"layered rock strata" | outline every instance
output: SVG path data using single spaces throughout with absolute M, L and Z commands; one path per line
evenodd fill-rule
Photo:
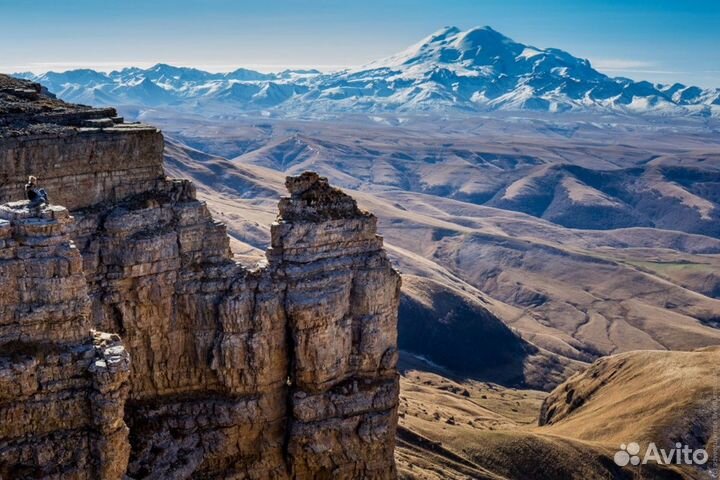
M 91 331 L 90 302 L 82 267 L 82 257 L 70 238 L 73 222 L 67 210 L 59 207 L 28 210 L 26 202 L 0 207 L 0 357 L 0 478 L 35 478 L 120 479 L 127 467 L 129 453 L 128 430 L 123 419 L 125 402 L 128 394 L 129 358 L 118 336 Z
M 6 296 L 17 306 L 13 317 L 3 308 L 0 325 L 20 325 L 14 336 L 37 336 L 34 364 L 67 381 L 81 375 L 90 385 L 73 391 L 90 406 L 72 420 L 94 422 L 73 424 L 92 451 L 68 466 L 66 478 L 163 478 L 394 478 L 393 450 L 398 395 L 396 335 L 400 280 L 384 253 L 374 217 L 358 208 L 352 199 L 313 173 L 287 179 L 290 196 L 281 200 L 278 221 L 272 227 L 272 244 L 265 267 L 248 269 L 233 261 L 224 224 L 215 221 L 188 181 L 165 178 L 162 167 L 162 134 L 149 126 L 123 124 L 113 111 L 74 108 L 45 96 L 36 85 L 23 85 L 38 96 L 16 96 L 6 85 L 0 85 L 0 202 L 18 198 L 26 175 L 36 174 L 54 202 L 69 206 L 72 217 L 63 208 L 51 207 L 26 220 L 33 223 L 56 211 L 58 227 L 47 239 L 74 254 L 74 266 L 63 271 L 45 270 L 32 277 L 18 269 L 16 282 L 31 286 L 38 298 Z M 44 428 L 29 422 L 21 432 L 0 424 L 0 471 L 35 479 L 52 476 L 39 459 L 46 454 Z M 67 360 L 75 373 L 64 375 L 46 354 L 52 343 L 81 352 L 86 344 L 88 364 Z M 28 304 L 44 308 L 54 300 L 72 296 L 76 311 L 62 306 L 65 317 L 40 309 L 25 319 Z M 2 404 L 27 406 L 31 395 L 12 388 Z M 35 459 L 23 459 L 6 446 L 20 437 Z M 27 360 L 13 352 L 4 364 L 13 373 Z M 52 292 L 43 285 L 65 272 L 68 280 Z M 107 365 L 123 365 L 113 376 L 102 370 L 103 355 L 114 358 Z M 54 451 L 73 450 L 75 440 L 56 439 Z M 58 425 L 49 431 L 70 435 L 71 426 Z M 7 386 L 23 384 L 22 378 L 9 375 Z M 118 353 L 124 344 L 132 361 Z M 59 420 L 71 407 L 58 407 Z M 89 333 L 90 328 L 115 335 Z M 18 261 L 29 269 L 25 256 Z
M 280 201 L 280 219 L 271 228 L 270 270 L 285 281 L 284 305 L 290 346 L 291 421 L 288 436 L 288 452 L 294 476 L 298 478 L 386 478 L 394 476 L 393 450 L 399 388 L 396 366 L 398 358 L 396 328 L 400 286 L 399 275 L 391 269 L 376 230 L 376 217 L 359 210 L 353 199 L 327 184 L 327 180 L 312 174 L 304 174 L 286 181 L 291 196 Z

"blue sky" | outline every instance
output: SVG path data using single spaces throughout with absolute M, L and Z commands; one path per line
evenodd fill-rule
M 399 51 L 445 25 L 454 25 L 463 28 L 488 25 L 518 41 L 540 47 L 557 47 L 591 60 L 596 67 L 609 74 L 665 82 L 680 81 L 684 83 L 720 87 L 720 0 L 709 1 L 621 0 L 516 0 L 366 0 L 362 1 L 322 0 L 233 1 L 229 0 L 114 0 L 0 0 L 0 71 L 40 71 L 87 67 L 105 70 L 131 65 L 146 66 L 161 62 L 224 71 L 243 66 L 265 70 L 313 66 L 330 69 L 361 64 Z

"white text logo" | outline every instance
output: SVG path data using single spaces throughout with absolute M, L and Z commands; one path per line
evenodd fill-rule
M 642 457 L 639 455 L 641 449 L 639 444 L 635 442 L 620 445 L 620 449 L 614 456 L 614 460 L 617 465 L 621 466 L 645 464 L 652 462 L 663 465 L 675 464 L 680 465 L 704 465 L 708 460 L 708 454 L 706 450 L 702 449 L 695 449 L 677 442 L 674 447 L 669 450 L 658 448 L 654 442 L 649 443 Z

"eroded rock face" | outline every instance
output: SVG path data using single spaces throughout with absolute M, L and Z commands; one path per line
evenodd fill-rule
M 2 287 L 8 306 L 0 312 L 0 345 L 18 345 L 21 337 L 37 345 L 29 357 L 21 347 L 3 347 L 0 379 L 9 388 L 1 390 L 0 408 L 23 408 L 35 401 L 24 370 L 35 368 L 52 370 L 57 388 L 85 380 L 88 386 L 74 389 L 73 419 L 64 415 L 71 406 L 53 412 L 47 427 L 31 422 L 20 430 L 0 424 L 0 472 L 40 479 L 51 475 L 45 466 L 63 461 L 69 473 L 61 478 L 163 478 L 394 478 L 393 454 L 398 394 L 396 327 L 400 280 L 384 253 L 374 217 L 358 209 L 353 199 L 327 184 L 327 180 L 310 173 L 287 179 L 290 196 L 281 200 L 278 221 L 273 226 L 267 266 L 250 271 L 233 261 L 224 224 L 214 221 L 188 181 L 166 179 L 162 172 L 162 137 L 158 131 L 138 124 L 124 129 L 118 119 L 104 118 L 102 111 L 76 110 L 46 99 L 38 93 L 42 105 L 18 109 L 24 98 L 14 97 L 13 134 L 0 137 L 0 175 L 11 180 L 0 185 L 0 201 L 18 197 L 18 180 L 36 174 L 52 196 L 70 205 L 72 217 L 60 207 L 44 208 L 45 239 L 53 244 L 51 255 L 43 242 L 23 247 L 61 262 L 32 261 L 5 242 L 0 268 L 12 281 Z M 17 219 L 0 228 L 10 238 L 24 238 L 25 220 Z M 84 360 L 63 357 L 63 368 L 45 350 L 69 348 Z M 75 432 L 74 438 L 47 440 L 48 432 Z M 76 444 L 85 445 L 83 458 L 70 459 Z M 36 168 L 54 160 L 46 178 Z M 15 284 L 29 287 L 25 297 L 13 292 Z M 115 335 L 88 333 L 91 328 Z M 54 397 L 47 397 L 46 405 L 56 405 Z
M 271 228 L 272 246 L 269 253 L 270 266 L 286 281 L 285 308 L 291 344 L 291 419 L 288 449 L 294 478 L 389 478 L 395 476 L 393 456 L 399 386 L 397 372 L 397 314 L 399 302 L 400 282 L 398 274 L 391 269 L 376 230 L 376 217 L 359 210 L 353 199 L 327 184 L 327 180 L 310 172 L 286 181 L 291 196 L 280 201 L 280 218 Z
M 66 209 L 59 207 L 28 209 L 26 201 L 0 207 L 0 411 L 0 478 L 36 478 L 121 479 L 126 469 L 129 455 L 128 430 L 123 419 L 125 403 L 128 393 L 129 357 L 118 336 L 91 331 L 90 304 L 82 268 L 82 257 L 69 236 L 74 222 Z

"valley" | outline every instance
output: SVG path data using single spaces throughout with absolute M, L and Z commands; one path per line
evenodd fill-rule
M 456 315 L 496 317 L 517 336 L 495 333 L 503 340 L 486 342 L 500 351 L 527 351 L 520 357 L 536 359 L 515 370 L 514 380 L 541 388 L 550 388 L 569 373 L 600 356 L 637 349 L 691 349 L 720 343 L 720 332 L 713 326 L 720 308 L 717 294 L 720 266 L 720 239 L 715 231 L 720 208 L 713 197 L 720 188 L 720 146 L 713 135 L 673 133 L 648 125 L 604 130 L 583 126 L 570 138 L 547 135 L 548 120 L 516 124 L 477 120 L 478 126 L 462 125 L 471 135 L 452 129 L 452 121 L 436 133 L 423 121 L 402 128 L 353 123 L 263 121 L 260 126 L 252 122 L 173 120 L 147 112 L 142 118 L 164 123 L 168 135 L 166 160 L 172 172 L 192 177 L 213 211 L 228 224 L 238 253 L 251 260 L 267 243 L 267 232 L 259 227 L 272 219 L 272 206 L 285 175 L 313 169 L 352 192 L 363 207 L 377 213 L 389 251 L 405 277 L 403 308 L 432 313 L 434 318 Z M 430 353 L 408 333 L 403 348 L 414 349 L 434 361 L 478 374 L 484 363 L 468 361 L 466 354 L 449 355 L 436 345 Z M 540 203 L 535 193 L 551 196 L 552 209 L 586 228 L 563 225 L 561 219 L 532 211 Z M 620 203 L 634 222 L 612 229 Z M 554 188 L 538 177 L 548 170 L 565 173 Z M 627 171 L 640 168 L 656 174 L 628 178 Z M 709 181 L 684 184 L 684 178 L 695 175 Z M 447 335 L 465 336 L 466 331 L 448 327 Z M 449 337 L 446 350 L 458 352 Z M 516 203 L 499 201 L 510 194 Z M 503 358 L 494 349 L 487 357 Z M 574 199 L 563 187 L 572 185 Z M 478 329 L 472 338 L 486 338 Z M 672 190 L 672 196 L 657 193 Z
M 638 478 L 635 471 L 616 468 L 611 459 L 617 444 L 633 432 L 620 429 L 605 438 L 595 435 L 614 413 L 650 387 L 632 383 L 633 373 L 609 389 L 608 399 L 616 402 L 604 414 L 537 428 L 541 407 L 551 390 L 605 354 L 642 359 L 641 350 L 660 352 L 693 350 L 720 344 L 718 283 L 720 268 L 720 238 L 695 204 L 711 205 L 708 214 L 716 217 L 720 147 L 712 133 L 691 135 L 652 125 L 601 130 L 580 126 L 571 136 L 549 136 L 546 120 L 513 123 L 477 120 L 482 126 L 442 124 L 438 133 L 423 120 L 407 126 L 379 126 L 374 122 L 335 123 L 309 122 L 196 121 L 174 119 L 166 123 L 166 164 L 171 173 L 191 177 L 216 217 L 228 223 L 237 260 L 251 264 L 260 261 L 268 233 L 261 226 L 273 220 L 272 206 L 287 173 L 314 169 L 353 192 L 362 207 L 377 213 L 389 254 L 403 276 L 399 321 L 399 342 L 401 349 L 401 402 L 396 458 L 401 479 L 520 478 L 532 470 L 534 478 Z M 532 210 L 537 199 L 526 191 L 562 196 L 562 181 L 553 189 L 535 179 L 548 170 L 559 172 L 581 192 L 580 201 L 568 194 L 566 203 L 550 200 L 588 228 L 571 227 Z M 687 357 L 710 369 L 691 376 L 703 385 L 685 385 L 671 398 L 653 395 L 686 416 L 695 409 L 677 398 L 709 389 L 717 376 L 716 351 Z M 671 468 L 647 469 L 639 478 L 704 478 L 705 473 Z M 606 222 L 617 214 L 615 203 L 622 203 L 637 223 L 618 229 Z M 654 429 L 662 420 L 636 413 L 648 430 L 645 440 L 677 438 Z M 642 187 L 626 171 L 666 172 L 645 178 Z M 687 175 L 710 179 L 705 185 L 683 183 Z M 509 191 L 517 193 L 515 204 L 496 201 Z M 701 396 L 697 408 L 713 408 L 713 400 Z M 664 214 L 638 221 L 644 211 Z M 589 185 L 593 176 L 609 179 L 601 182 Z M 690 367 L 677 365 L 673 371 L 687 372 Z M 670 216 L 683 217 L 685 222 L 669 221 Z M 485 195 L 465 195 L 474 188 Z M 636 200 L 620 199 L 630 191 Z M 670 187 L 677 195 L 661 196 Z M 668 365 L 682 360 L 670 355 Z M 643 359 L 628 368 L 640 369 Z M 677 435 L 691 427 L 678 426 Z M 537 464 L 538 454 L 549 460 Z M 592 402 L 603 402 L 601 392 Z
M 718 450 L 718 433 L 713 428 L 711 410 L 719 408 L 716 364 L 720 350 L 716 348 L 697 352 L 631 352 L 594 363 L 587 374 L 578 375 L 550 394 L 534 390 L 507 388 L 497 384 L 461 378 L 407 354 L 401 364 L 402 372 L 399 428 L 396 458 L 401 479 L 497 479 L 520 478 L 549 479 L 561 478 L 576 479 L 712 479 L 709 469 L 696 470 L 685 466 L 660 466 L 648 463 L 639 470 L 631 466 L 620 468 L 611 459 L 621 443 L 638 442 L 644 450 L 648 443 L 662 441 L 659 447 L 670 449 L 676 440 L 696 447 L 701 444 L 709 453 Z M 540 409 L 553 420 L 549 425 L 538 426 L 537 414 Z M 574 403 L 565 402 L 566 398 L 576 399 Z

